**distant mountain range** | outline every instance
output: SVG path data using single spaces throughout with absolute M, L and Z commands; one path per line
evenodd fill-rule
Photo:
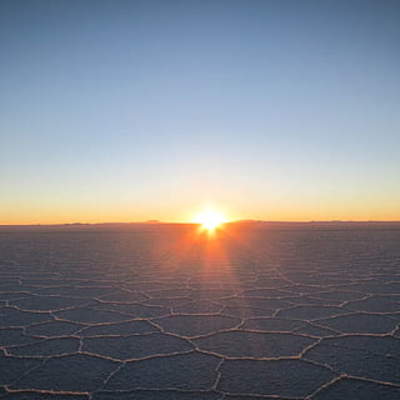
M 188 227 L 198 225 L 194 223 L 163 222 L 158 220 L 149 220 L 144 222 L 108 223 L 83 223 L 79 222 L 64 224 L 42 224 L 20 225 L 0 225 L 0 232 L 11 231 L 71 231 L 75 230 L 80 231 L 85 231 L 119 229 L 123 230 L 138 229 L 150 229 L 174 227 Z M 327 221 L 310 221 L 306 222 L 302 221 L 268 221 L 245 219 L 247 220 L 236 220 L 225 224 L 234 227 L 253 228 L 288 229 L 346 229 L 359 227 L 366 228 L 371 228 L 400 229 L 400 221 L 343 221 L 339 220 Z

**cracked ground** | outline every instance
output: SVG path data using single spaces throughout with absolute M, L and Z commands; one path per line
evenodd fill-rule
M 400 226 L 346 226 L 342 228 L 273 228 L 262 225 L 230 225 L 213 237 L 198 233 L 191 225 L 154 225 L 139 227 L 113 227 L 98 229 L 72 228 L 0 231 L 0 399 L 91 400 L 224 400 L 278 399 L 333 400 L 391 400 L 400 398 Z

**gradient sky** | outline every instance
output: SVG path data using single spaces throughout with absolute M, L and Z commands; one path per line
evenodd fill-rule
M 239 0 L 147 0 L 73 1 L 1 0 L 0 5 L 0 224 L 160 220 L 189 221 L 204 205 L 214 205 L 232 218 L 253 218 L 271 220 L 400 219 L 400 2 L 396 0 L 279 0 L 273 1 Z

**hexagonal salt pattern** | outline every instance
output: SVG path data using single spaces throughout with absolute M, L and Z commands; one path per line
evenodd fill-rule
M 206 237 L 194 235 L 192 226 L 153 225 L 151 229 L 135 227 L 55 233 L 43 231 L 30 232 L 19 230 L 0 235 L 0 400 L 253 400 L 262 398 L 308 400 L 390 400 L 400 398 L 400 228 L 355 228 L 318 230 L 305 227 L 279 229 L 232 227 L 230 233 L 222 233 L 210 243 Z

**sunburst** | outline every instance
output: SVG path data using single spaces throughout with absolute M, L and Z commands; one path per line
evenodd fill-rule
M 200 224 L 203 231 L 204 230 L 211 232 L 217 229 L 222 225 L 227 222 L 227 220 L 224 215 L 220 212 L 212 209 L 208 209 L 199 213 L 193 221 Z

